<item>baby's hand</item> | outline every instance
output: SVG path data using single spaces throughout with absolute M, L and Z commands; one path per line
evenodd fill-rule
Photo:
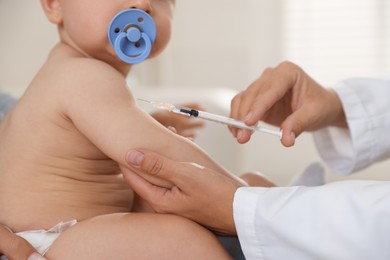
M 204 126 L 205 123 L 197 120 L 193 118 L 181 115 L 175 114 L 165 111 L 157 111 L 150 115 L 163 125 L 167 127 L 173 127 L 176 131 L 176 133 L 185 137 L 190 138 L 195 138 L 195 130 L 196 130 Z M 182 106 L 198 110 L 203 110 L 201 106 L 195 103 L 189 103 Z

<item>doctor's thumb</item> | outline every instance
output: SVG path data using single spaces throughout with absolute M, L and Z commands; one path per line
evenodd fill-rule
M 289 147 L 294 146 L 296 137 L 295 132 L 291 130 L 288 130 L 282 129 L 282 136 L 280 140 L 282 144 L 286 147 Z
M 283 133 L 281 140 L 282 144 L 287 147 L 293 146 L 297 137 L 303 132 L 312 129 L 313 125 L 316 120 L 316 117 L 314 113 L 309 112 L 305 109 L 302 108 L 297 110 L 287 117 L 281 126 Z
M 156 153 L 149 151 L 131 150 L 133 151 L 129 151 L 126 157 L 126 160 L 129 165 L 134 167 L 138 169 L 143 173 L 156 176 L 161 177 L 165 179 L 169 179 L 169 159 L 166 158 Z
M 144 153 L 141 152 L 136 150 L 132 150 L 128 152 L 126 156 L 126 162 L 130 165 L 134 167 L 139 168 L 144 159 Z

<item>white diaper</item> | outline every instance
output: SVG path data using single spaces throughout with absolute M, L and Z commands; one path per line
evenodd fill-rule
M 63 232 L 77 223 L 77 220 L 73 220 L 66 222 L 62 222 L 58 224 L 52 228 L 48 230 L 38 230 L 26 231 L 17 233 L 15 234 L 25 239 L 42 255 L 44 255 L 49 249 L 54 242 L 60 235 Z

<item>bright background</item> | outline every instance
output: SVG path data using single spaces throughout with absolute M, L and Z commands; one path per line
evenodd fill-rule
M 228 114 L 229 100 L 234 93 L 247 87 L 265 68 L 276 65 L 282 61 L 288 59 L 300 65 L 318 81 L 327 86 L 339 80 L 353 76 L 375 76 L 390 72 L 390 2 L 385 0 L 294 0 L 244 0 L 240 1 L 224 0 L 178 0 L 174 28 L 174 35 L 170 45 L 163 55 L 140 65 L 135 68 L 129 81 L 134 92 L 155 97 L 174 98 L 204 102 L 209 111 Z M 0 47 L 0 88 L 17 96 L 21 94 L 43 62 L 51 48 L 57 41 L 56 27 L 47 22 L 38 1 L 14 0 L 0 0 L 0 32 L 2 33 Z M 310 133 L 300 137 L 295 147 L 287 149 L 282 147 L 274 137 L 261 134 L 254 135 L 251 143 L 244 145 L 237 145 L 223 126 L 208 126 L 210 132 L 200 133 L 198 143 L 211 153 L 215 158 L 232 171 L 238 173 L 250 170 L 258 170 L 270 176 L 280 184 L 284 184 L 318 157 Z M 390 179 L 387 175 L 390 163 L 382 163 L 356 174 L 353 178 Z M 343 179 L 327 172 L 328 181 Z

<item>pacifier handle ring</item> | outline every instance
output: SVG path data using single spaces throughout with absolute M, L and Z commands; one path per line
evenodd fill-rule
M 111 46 L 113 47 L 117 57 L 126 63 L 133 64 L 139 63 L 147 59 L 152 50 L 152 46 L 156 38 L 156 25 L 152 17 L 146 12 L 140 9 L 127 9 L 118 13 L 111 21 L 108 30 L 108 36 Z
M 142 32 L 141 35 L 141 39 L 143 39 L 145 43 L 145 50 L 141 55 L 135 56 L 129 56 L 124 53 L 121 47 L 123 41 L 128 41 L 126 33 L 122 33 L 116 38 L 115 43 L 115 48 L 114 48 L 119 58 L 123 61 L 130 64 L 134 64 L 139 63 L 145 60 L 149 55 L 152 49 L 152 44 L 150 38 L 146 34 Z

